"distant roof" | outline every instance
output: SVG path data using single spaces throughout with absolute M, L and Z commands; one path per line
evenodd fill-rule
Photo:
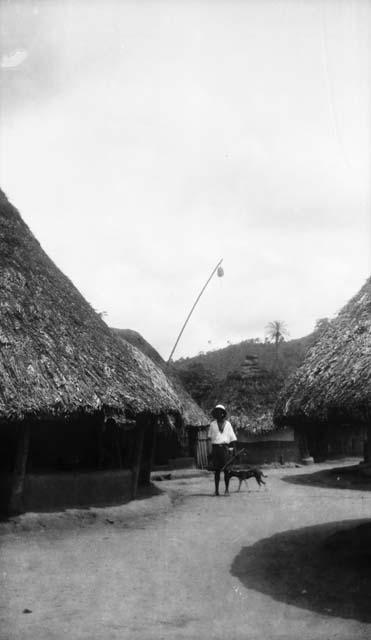
M 232 424 L 238 430 L 242 430 L 253 435 L 258 435 L 277 430 L 278 426 L 273 423 L 273 409 L 279 390 L 282 386 L 282 376 L 274 371 L 270 371 L 258 366 L 256 362 L 249 359 L 244 361 L 238 369 L 229 373 L 226 378 L 216 383 L 209 395 L 208 400 L 209 407 L 213 405 L 220 399 L 225 403 Z
M 361 289 L 328 325 L 308 353 L 303 363 L 289 379 L 275 406 L 274 419 L 277 424 L 288 424 L 302 421 L 333 422 L 352 421 L 369 422 L 371 414 L 371 278 L 369 278 Z
M 205 426 L 209 424 L 210 420 L 199 406 L 187 392 L 180 381 L 178 375 L 174 369 L 164 361 L 160 354 L 136 331 L 129 329 L 118 329 L 114 328 L 113 332 L 139 349 L 153 360 L 162 370 L 166 375 L 174 389 L 179 399 L 181 406 L 181 411 L 183 418 L 185 424 L 189 426 Z
M 179 411 L 179 402 L 177 396 L 162 370 L 140 351 L 128 343 L 113 336 L 111 330 L 85 300 L 72 283 L 47 256 L 17 211 L 0 191 L 0 420 L 18 420 L 26 417 L 47 418 L 83 412 L 112 411 L 134 415 L 144 412 L 159 414 Z

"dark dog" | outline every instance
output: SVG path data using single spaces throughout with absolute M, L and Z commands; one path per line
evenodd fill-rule
M 243 481 L 247 482 L 248 478 L 254 478 L 259 486 L 259 487 L 266 484 L 263 479 L 267 477 L 261 470 L 257 468 L 239 469 L 235 469 L 225 469 L 225 481 L 226 493 L 230 492 L 229 491 L 229 482 L 232 477 L 236 477 L 239 481 L 238 491 L 240 491 L 241 486 Z

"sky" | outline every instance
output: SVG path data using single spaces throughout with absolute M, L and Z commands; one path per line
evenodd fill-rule
M 223 257 L 224 278 L 211 278 L 173 357 L 185 357 L 253 337 L 263 337 L 268 321 L 284 320 L 293 339 L 310 333 L 317 319 L 333 316 L 362 285 L 371 271 L 370 116 L 371 1 L 365 0 L 220 0 L 206 1 L 44 0 L 21 2 L 0 0 L 1 48 L 0 177 L 1 186 L 52 259 L 111 326 L 137 330 L 167 359 L 189 309 L 217 262 Z

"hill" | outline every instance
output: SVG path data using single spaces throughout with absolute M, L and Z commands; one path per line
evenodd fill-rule
M 188 358 L 182 358 L 174 362 L 174 365 L 180 373 L 188 370 L 195 365 L 200 365 L 218 379 L 221 380 L 229 373 L 239 368 L 243 363 L 248 355 L 256 356 L 258 366 L 269 371 L 277 368 L 275 357 L 275 346 L 271 343 L 263 342 L 258 339 L 247 339 L 238 344 L 234 344 L 222 349 L 201 353 L 196 356 Z M 287 341 L 280 343 L 278 367 L 281 372 L 286 376 L 296 369 L 303 360 L 305 354 L 318 337 L 318 330 L 302 338 Z
M 214 385 L 205 398 L 205 402 L 210 408 L 219 402 L 223 402 L 227 407 L 232 423 L 236 429 L 245 429 L 255 433 L 273 430 L 273 411 L 276 400 L 285 380 L 284 375 L 278 370 L 269 371 L 258 366 L 256 356 L 251 355 L 246 357 L 245 361 L 239 369 L 229 373 L 225 378 Z
M 270 343 L 252 339 L 218 350 L 212 351 L 189 358 L 183 358 L 176 361 L 174 365 L 187 391 L 207 412 L 219 401 L 226 404 L 236 427 L 257 431 L 273 429 L 272 417 L 273 409 L 278 395 L 290 374 L 301 364 L 307 351 L 315 342 L 323 330 L 321 325 L 317 330 L 305 337 L 280 343 L 278 361 L 276 357 L 275 346 Z

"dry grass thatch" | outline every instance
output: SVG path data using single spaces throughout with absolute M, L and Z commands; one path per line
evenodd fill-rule
M 371 417 L 371 277 L 361 289 L 340 312 L 323 333 L 308 353 L 303 363 L 289 380 L 280 396 L 275 409 L 274 417 L 276 424 L 298 424 L 302 421 L 334 422 L 367 424 Z
M 135 347 L 113 336 L 111 330 L 85 300 L 71 282 L 54 264 L 44 252 L 17 211 L 0 190 L 0 421 L 19 420 L 25 418 L 50 418 L 83 412 L 92 413 L 98 411 L 125 413 L 132 416 L 145 412 L 158 415 L 168 412 L 177 412 L 179 408 L 178 398 L 161 369 Z
M 273 431 L 277 431 L 277 427 L 273 424 L 273 415 L 271 410 L 267 409 L 265 411 L 261 410 L 262 411 L 255 410 L 255 412 L 243 413 L 245 412 L 234 413 L 232 412 L 229 418 L 235 430 L 239 432 L 244 432 L 258 439 L 260 436 L 265 435 Z
M 260 367 L 255 356 L 248 355 L 245 360 L 239 368 L 231 372 L 214 386 L 207 399 L 208 406 L 212 407 L 220 401 L 227 407 L 231 422 L 236 430 L 257 437 L 279 429 L 273 422 L 273 408 L 283 383 L 283 375 L 274 371 L 269 371 Z
M 113 332 L 139 349 L 156 363 L 166 375 L 174 389 L 179 399 L 183 421 L 186 426 L 207 426 L 210 422 L 210 420 L 199 406 L 186 391 L 181 383 L 175 370 L 163 360 L 159 353 L 136 331 L 128 329 L 113 329 Z

